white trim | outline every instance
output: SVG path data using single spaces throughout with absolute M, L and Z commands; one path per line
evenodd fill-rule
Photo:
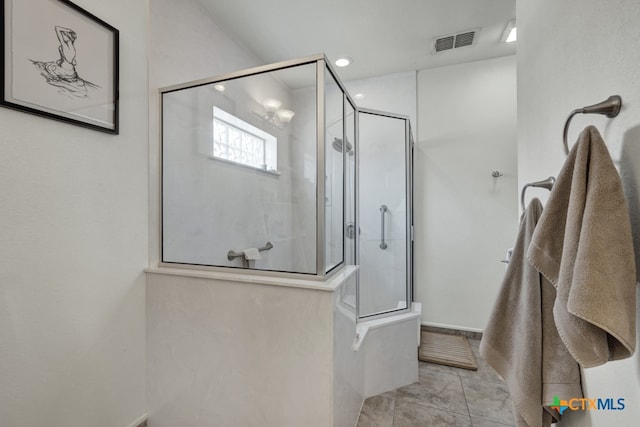
M 312 279 L 296 279 L 281 277 L 252 274 L 234 273 L 188 269 L 163 267 L 156 267 L 148 268 L 144 270 L 147 274 L 152 274 L 199 278 L 220 281 L 240 282 L 245 283 L 287 287 L 334 292 L 353 274 L 357 271 L 357 266 L 346 266 L 326 281 L 320 281 Z
M 475 328 L 460 326 L 456 325 L 444 324 L 432 322 L 428 322 L 422 321 L 421 324 L 425 326 L 437 327 L 439 328 L 454 329 L 462 331 L 481 333 L 483 333 L 483 329 L 479 329 Z
M 387 326 L 420 318 L 421 316 L 422 307 L 421 303 L 413 302 L 411 306 L 411 310 L 410 312 L 387 317 L 359 322 L 356 327 L 356 338 L 352 346 L 353 351 L 358 351 L 369 330 L 371 330 Z M 418 331 L 418 344 L 419 342 L 419 329 Z
M 128 427 L 137 427 L 142 423 L 148 420 L 148 413 L 145 413 L 141 416 L 135 421 L 128 425 Z

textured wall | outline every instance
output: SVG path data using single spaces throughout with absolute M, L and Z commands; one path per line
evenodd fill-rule
M 77 4 L 120 30 L 120 134 L 115 136 L 0 108 L 0 235 L 0 395 L 0 425 L 15 427 L 43 425 L 55 427 L 93 426 L 124 427 L 131 425 L 145 413 L 145 278 L 143 270 L 148 264 L 148 168 L 147 27 L 148 2 L 77 0 Z

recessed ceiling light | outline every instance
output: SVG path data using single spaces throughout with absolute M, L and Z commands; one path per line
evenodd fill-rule
M 366 96 L 365 95 L 364 93 L 356 93 L 355 95 L 354 93 L 354 98 L 357 99 L 362 99 Z
M 212 87 L 214 87 L 214 89 L 220 92 L 224 92 L 225 88 L 225 86 L 221 84 L 216 84 Z
M 351 64 L 352 60 L 350 57 L 344 56 L 337 59 L 336 58 L 335 65 L 338 67 L 345 67 Z

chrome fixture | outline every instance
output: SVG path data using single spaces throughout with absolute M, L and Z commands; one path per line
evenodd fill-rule
M 567 140 L 569 125 L 572 119 L 575 115 L 580 113 L 585 114 L 600 114 L 605 115 L 610 118 L 616 117 L 619 113 L 622 105 L 622 101 L 620 95 L 612 95 L 605 101 L 592 105 L 577 109 L 572 111 L 566 120 L 563 132 L 563 141 L 565 154 L 568 155 L 569 151 Z
M 232 250 L 230 250 L 227 254 L 227 259 L 230 261 L 238 257 L 242 257 L 244 256 L 244 252 L 236 252 Z M 269 250 L 273 248 L 273 244 L 271 242 L 267 242 L 265 246 L 258 248 L 257 248 L 260 252 Z
M 354 222 L 348 222 L 346 225 L 346 231 L 345 229 L 346 236 L 347 238 L 352 239 L 355 237 L 355 226 Z
M 385 213 L 389 211 L 387 206 L 383 204 L 380 208 L 381 216 L 381 242 L 379 246 L 382 250 L 386 250 L 388 246 L 385 242 Z
M 524 212 L 525 207 L 524 201 L 526 190 L 529 187 L 545 188 L 551 191 L 556 180 L 553 176 L 547 177 L 547 179 L 531 183 L 526 184 L 523 188 L 521 194 L 521 205 Z
M 333 143 L 332 141 L 332 146 L 336 151 L 341 152 L 343 151 L 343 139 L 339 138 L 334 138 Z M 346 145 L 345 149 L 346 153 L 350 155 L 351 157 L 354 153 L 353 150 L 353 146 L 347 139 L 346 141 Z

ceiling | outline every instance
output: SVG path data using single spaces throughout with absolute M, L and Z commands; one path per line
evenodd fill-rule
M 257 55 L 265 64 L 324 52 L 331 61 L 343 55 L 351 57 L 354 61 L 349 67 L 336 69 L 343 81 L 412 70 L 417 70 L 515 54 L 515 43 L 507 44 L 500 41 L 508 22 L 515 18 L 515 0 L 270 0 L 199 0 L 210 12 L 214 18 L 234 39 Z M 475 45 L 433 54 L 433 44 L 436 37 L 454 34 L 480 28 Z

